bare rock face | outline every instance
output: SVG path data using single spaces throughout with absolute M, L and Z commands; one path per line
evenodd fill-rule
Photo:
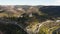
M 40 13 L 39 8 L 35 7 L 30 7 L 27 11 L 28 14 L 35 13 L 39 14 Z
M 25 13 L 25 10 L 22 8 L 15 8 L 14 6 L 10 5 L 5 6 L 4 4 L 4 6 L 0 6 L 0 13 L 4 14 L 8 14 L 7 15 L 7 16 L 12 17 L 12 16 L 17 17 L 21 16 L 21 14 Z M 5 16 L 6 16 L 6 15 L 5 15 Z

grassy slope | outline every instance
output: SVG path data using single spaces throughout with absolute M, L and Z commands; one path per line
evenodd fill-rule
M 42 25 L 40 29 L 39 34 L 52 34 L 53 31 L 59 28 L 60 28 L 60 23 L 47 23 L 43 25 Z

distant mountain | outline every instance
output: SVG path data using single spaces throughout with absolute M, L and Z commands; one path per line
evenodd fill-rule
M 48 16 L 59 17 L 60 17 L 60 6 L 43 6 L 41 5 L 35 6 L 23 5 L 14 5 L 8 6 L 10 5 L 4 6 L 1 5 L 0 8 L 0 13 L 4 12 L 13 13 L 18 14 L 16 13 L 22 12 L 17 10 L 19 7 L 21 10 L 21 7 L 23 11 L 24 9 L 23 14 L 25 10 L 26 13 L 27 9 L 28 11 L 30 7 L 37 7 L 33 9 L 37 9 L 36 8 L 41 12 L 47 14 Z M 31 9 L 30 11 L 32 11 Z M 34 11 L 33 10 L 33 12 L 34 12 Z M 39 13 L 39 12 L 38 11 L 38 13 Z
M 39 10 L 43 12 L 44 13 L 48 14 L 49 16 L 60 17 L 60 6 L 44 6 L 39 9 Z
M 16 5 L 13 7 L 18 8 L 22 8 L 26 10 L 30 7 L 32 6 L 26 5 Z

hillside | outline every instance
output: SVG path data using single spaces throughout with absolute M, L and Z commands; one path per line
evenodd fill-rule
M 1 31 L 0 33 L 2 32 L 4 34 L 6 33 L 9 34 L 10 33 L 10 34 L 57 34 L 57 33 L 60 34 L 59 32 L 60 32 L 60 12 L 59 11 L 60 11 L 60 6 L 40 6 L 40 5 L 39 6 L 28 6 L 28 5 L 25 5 L 23 6 L 21 5 L 21 6 L 20 5 L 15 5 L 15 6 L 14 5 L 7 5 L 7 6 L 4 6 L 4 5 L 3 6 L 2 5 L 0 6 L 0 31 Z M 9 33 L 6 32 L 9 32 Z M 5 31 L 7 31 L 5 32 Z M 2 24 L 2 25 L 1 24 Z M 6 29 L 6 30 L 5 29 Z M 56 32 L 57 31 L 57 32 Z

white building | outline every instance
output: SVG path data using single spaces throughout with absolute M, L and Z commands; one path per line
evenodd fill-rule
M 56 20 L 56 22 L 60 22 L 60 20 Z

